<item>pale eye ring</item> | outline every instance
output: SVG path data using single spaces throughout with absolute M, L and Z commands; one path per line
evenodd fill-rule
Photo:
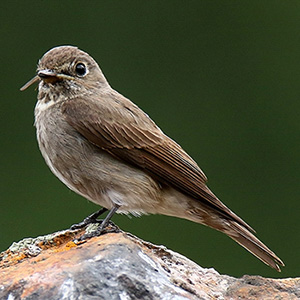
M 78 76 L 82 77 L 86 75 L 87 73 L 87 68 L 85 64 L 80 62 L 81 63 L 77 63 L 75 67 L 75 71 Z

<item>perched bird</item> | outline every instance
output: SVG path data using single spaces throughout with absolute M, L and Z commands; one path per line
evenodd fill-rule
M 112 89 L 95 60 L 86 53 L 73 46 L 60 46 L 49 50 L 39 61 L 36 76 L 21 88 L 22 91 L 35 82 L 39 82 L 37 103 L 35 109 L 35 123 L 39 147 L 44 158 L 53 173 L 72 190 L 104 208 L 97 215 L 108 209 L 110 211 L 102 224 L 101 230 L 115 212 L 137 215 L 146 214 L 160 214 L 182 218 L 206 225 L 224 233 L 248 250 L 266 264 L 278 271 L 285 264 L 270 249 L 254 236 L 252 228 L 222 203 L 210 190 L 206 185 L 207 178 L 194 160 L 173 140 L 163 133 L 159 127 L 136 105 L 113 89 Z

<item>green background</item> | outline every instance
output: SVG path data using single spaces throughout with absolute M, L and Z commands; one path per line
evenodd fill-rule
M 0 1 L 1 74 L 0 126 L 1 138 L 0 174 L 1 228 L 0 249 L 4 251 L 13 241 L 57 231 L 83 219 L 98 207 L 67 189 L 49 170 L 42 158 L 36 143 L 33 114 L 37 93 L 33 87 L 21 93 L 18 88 L 34 76 L 37 61 L 46 51 L 55 46 L 67 44 L 76 45 L 93 56 L 114 88 L 132 100 L 148 113 L 165 132 L 179 143 L 199 164 L 209 178 L 209 186 L 220 199 L 258 231 L 258 236 L 287 263 L 280 275 L 260 262 L 224 235 L 200 225 L 180 219 L 163 216 L 145 216 L 138 218 L 116 216 L 112 219 L 123 229 L 151 242 L 164 245 L 188 257 L 204 267 L 213 267 L 220 272 L 235 276 L 251 274 L 274 277 L 299 276 L 300 258 L 299 152 L 300 148 L 299 95 L 300 1 L 228 1 L 191 1 Z

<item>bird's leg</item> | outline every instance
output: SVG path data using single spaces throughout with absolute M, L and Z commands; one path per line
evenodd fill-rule
M 97 222 L 101 223 L 94 231 L 87 233 L 86 233 L 76 240 L 76 242 L 86 240 L 86 239 L 101 235 L 101 234 L 109 223 L 112 223 L 113 226 L 114 225 L 113 231 L 115 232 L 119 232 L 119 228 L 113 224 L 114 223 L 110 222 L 111 217 L 114 215 L 119 208 L 120 206 L 115 204 L 112 209 L 111 209 L 107 215 L 104 220 L 99 220 L 95 219 L 95 215 L 96 217 L 96 218 L 105 211 L 108 209 L 102 209 L 88 217 L 82 222 L 80 223 L 84 223 L 87 218 L 88 220 L 92 219 L 92 222 L 89 223 L 97 223 Z M 76 223 L 75 226 L 77 225 Z
M 93 223 L 102 222 L 102 220 L 97 220 L 98 217 L 108 210 L 108 209 L 105 208 L 101 208 L 101 209 L 93 213 L 87 217 L 82 221 L 80 223 L 74 224 L 69 228 L 72 230 L 80 229 L 82 228 L 89 224 Z
M 98 227 L 97 232 L 99 236 L 103 230 L 108 224 L 111 218 L 116 212 L 119 208 L 121 206 L 114 204 L 113 208 L 111 209 L 105 218 L 102 222 L 100 226 Z

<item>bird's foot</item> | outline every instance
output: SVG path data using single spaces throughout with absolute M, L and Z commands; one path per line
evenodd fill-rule
M 90 224 L 101 223 L 102 223 L 102 220 L 98 220 L 97 218 L 102 214 L 108 210 L 105 208 L 101 208 L 101 209 L 94 213 L 93 213 L 87 217 L 82 221 L 80 223 L 74 224 L 70 227 L 71 230 L 75 230 L 83 228 Z
M 91 224 L 90 222 L 89 227 L 88 225 L 84 234 L 78 238 L 73 240 L 73 242 L 77 244 L 80 243 L 81 243 L 88 239 L 99 236 L 102 234 L 107 233 L 117 233 L 121 231 L 118 226 L 117 226 L 111 221 L 105 222 L 105 220 L 97 220 L 97 222 Z
M 101 235 L 102 233 L 115 232 L 120 232 L 120 230 L 114 223 L 110 221 L 111 218 L 118 209 L 119 207 L 118 205 L 114 205 L 112 209 L 109 212 L 104 220 L 98 220 L 97 218 L 103 213 L 108 210 L 105 208 L 103 208 L 84 219 L 83 221 L 77 224 L 71 226 L 72 230 L 76 229 L 80 229 L 88 225 L 88 224 L 92 224 L 86 228 L 86 233 L 82 235 L 79 239 L 78 239 L 73 242 L 81 242 L 89 238 L 90 238 Z M 106 228 L 108 227 L 113 227 L 111 228 Z

